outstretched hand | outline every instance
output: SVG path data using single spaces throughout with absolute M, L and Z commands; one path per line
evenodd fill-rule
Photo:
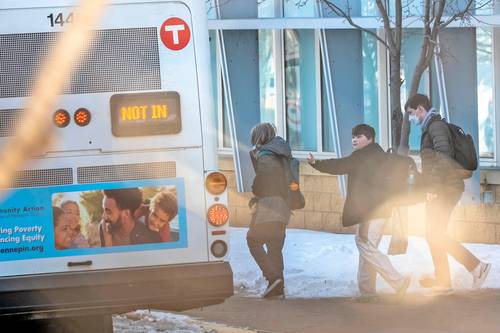
M 307 162 L 311 165 L 313 165 L 317 162 L 316 161 L 314 157 L 311 153 L 309 153 L 307 158 Z

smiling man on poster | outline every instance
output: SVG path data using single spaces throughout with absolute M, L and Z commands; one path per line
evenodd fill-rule
M 101 244 L 104 247 L 139 244 L 150 243 L 157 243 L 161 242 L 159 234 L 148 229 L 146 225 L 137 221 L 134 216 L 135 211 L 138 209 L 142 202 L 142 192 L 137 188 L 127 188 L 121 189 L 103 190 L 104 197 L 103 200 L 103 214 L 99 229 Z

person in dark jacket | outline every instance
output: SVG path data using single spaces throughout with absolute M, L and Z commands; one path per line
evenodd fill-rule
M 359 224 L 355 240 L 359 251 L 358 285 L 361 294 L 360 301 L 366 301 L 376 300 L 376 275 L 379 274 L 393 287 L 400 296 L 404 295 L 410 283 L 410 277 L 404 277 L 394 268 L 387 255 L 378 250 L 378 246 L 382 238 L 385 222 L 390 215 L 391 209 L 386 202 L 382 190 L 384 186 L 380 170 L 386 160 L 386 154 L 380 146 L 374 142 L 375 130 L 370 126 L 363 123 L 354 127 L 352 131 L 352 143 L 354 151 L 351 155 L 343 158 L 335 158 L 324 160 L 316 160 L 313 155 L 309 154 L 308 161 L 311 166 L 322 172 L 337 175 L 347 175 L 347 193 L 342 216 L 342 223 L 345 227 Z
M 286 202 L 288 191 L 284 167 L 287 159 L 291 157 L 291 149 L 288 143 L 276 134 L 274 126 L 268 123 L 261 123 L 251 130 L 251 141 L 255 148 L 250 154 L 253 162 L 256 175 L 253 182 L 252 191 L 255 196 L 249 203 L 252 213 L 252 221 L 247 236 L 247 244 L 252 255 L 268 282 L 268 286 L 263 295 L 265 298 L 284 295 L 284 277 L 283 272 L 284 268 L 282 251 L 285 239 L 285 230 L 290 218 L 290 210 Z M 265 244 L 267 251 L 263 248 Z
M 422 172 L 428 200 L 426 214 L 426 237 L 431 253 L 435 270 L 435 279 L 424 279 L 420 281 L 423 286 L 432 286 L 434 294 L 448 294 L 452 292 L 448 259 L 447 254 L 451 255 L 472 273 L 473 281 L 473 288 L 480 288 L 487 276 L 491 267 L 491 264 L 481 262 L 466 248 L 460 243 L 446 234 L 448 224 L 451 213 L 461 197 L 464 190 L 463 170 L 454 159 L 454 148 L 451 133 L 448 126 L 435 109 L 431 107 L 430 99 L 425 95 L 417 94 L 409 99 L 405 105 L 405 109 L 410 115 L 410 121 L 417 125 L 421 126 L 422 131 L 420 152 L 422 163 Z

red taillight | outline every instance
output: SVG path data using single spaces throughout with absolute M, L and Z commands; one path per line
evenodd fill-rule
M 229 216 L 229 212 L 226 206 L 225 206 L 221 204 L 214 204 L 208 209 L 207 216 L 209 223 L 210 223 L 215 226 L 221 226 L 228 222 Z
M 56 111 L 53 116 L 53 122 L 57 127 L 61 128 L 65 127 L 69 124 L 70 120 L 70 116 L 68 112 L 66 110 L 60 109 Z
M 74 114 L 74 120 L 76 124 L 80 126 L 84 126 L 88 125 L 91 119 L 91 115 L 89 111 L 88 110 L 84 108 L 79 108 Z

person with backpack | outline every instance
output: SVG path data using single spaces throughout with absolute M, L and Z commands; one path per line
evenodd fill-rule
M 269 123 L 260 123 L 251 130 L 251 142 L 255 149 L 250 152 L 255 172 L 255 176 L 252 187 L 252 191 L 255 196 L 249 203 L 252 215 L 252 219 L 247 236 L 247 243 L 249 250 L 268 282 L 268 286 L 263 294 L 264 298 L 284 296 L 284 268 L 282 251 L 285 239 L 285 231 L 291 215 L 290 209 L 287 204 L 288 196 L 288 186 L 286 171 L 283 167 L 288 167 L 288 161 L 291 157 L 291 149 L 288 143 L 282 138 L 276 135 L 275 127 Z
M 386 163 L 388 156 L 380 146 L 375 142 L 375 130 L 370 126 L 363 123 L 352 128 L 352 144 L 355 151 L 347 157 L 322 160 L 316 160 L 311 153 L 308 157 L 308 162 L 314 168 L 322 172 L 337 175 L 347 175 L 347 192 L 342 217 L 342 223 L 345 227 L 358 225 L 355 240 L 359 252 L 358 281 L 359 290 L 361 295 L 358 301 L 365 302 L 372 302 L 378 299 L 376 291 L 376 279 L 377 273 L 381 275 L 397 293 L 401 297 L 406 293 L 411 281 L 410 277 L 405 277 L 396 270 L 386 254 L 380 251 L 378 247 L 382 237 L 386 220 L 390 216 L 391 208 L 383 191 L 385 187 L 382 169 Z
M 446 234 L 451 213 L 461 197 L 464 190 L 463 168 L 456 156 L 456 142 L 454 142 L 453 125 L 446 123 L 441 117 L 436 109 L 432 108 L 429 98 L 422 94 L 415 94 L 405 103 L 405 109 L 409 114 L 410 121 L 421 127 L 422 131 L 420 153 L 422 164 L 422 175 L 427 196 L 426 223 L 426 237 L 430 250 L 435 270 L 435 278 L 423 278 L 420 283 L 425 287 L 432 287 L 434 294 L 452 294 L 451 279 L 447 254 L 451 255 L 467 269 L 473 275 L 473 289 L 479 289 L 484 282 L 491 268 L 491 264 L 482 262 L 458 241 Z

